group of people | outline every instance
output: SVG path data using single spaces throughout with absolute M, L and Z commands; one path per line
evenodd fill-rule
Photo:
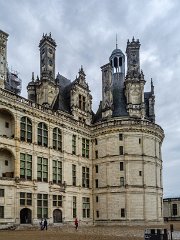
M 40 229 L 43 230 L 45 230 L 43 229 L 47 230 L 47 224 L 48 226 L 47 219 L 42 219 L 40 223 Z M 76 217 L 74 222 L 75 226 L 76 231 L 78 228 L 78 220 Z
M 46 219 L 42 219 L 40 223 L 40 226 L 41 230 L 42 230 L 46 229 L 47 231 L 47 220 Z

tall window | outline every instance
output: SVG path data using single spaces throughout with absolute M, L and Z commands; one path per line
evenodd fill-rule
M 32 180 L 32 155 L 20 153 L 20 178 L 31 180 Z
M 62 162 L 57 160 L 53 160 L 53 183 L 61 184 L 62 182 Z
M 76 135 L 72 135 L 72 154 L 76 154 Z
M 77 214 L 77 200 L 76 196 L 73 196 L 73 218 L 76 218 Z
M 120 162 L 120 171 L 123 171 L 124 169 L 124 163 L 122 162 Z
M 4 189 L 0 189 L 0 197 L 4 197 Z
M 76 165 L 73 164 L 72 167 L 72 185 L 75 186 L 76 186 Z
M 97 160 L 98 156 L 98 150 L 96 150 L 95 153 L 95 157 Z
M 119 155 L 123 155 L 123 146 L 119 146 Z
M 120 177 L 120 186 L 124 186 L 124 177 Z
M 99 183 L 98 185 L 98 179 L 95 179 L 95 185 L 97 189 L 98 187 Z
M 96 173 L 98 173 L 98 169 L 99 171 L 98 166 L 98 165 L 95 165 Z
M 58 128 L 54 128 L 53 131 L 53 149 L 55 149 L 61 151 L 62 151 L 62 134 L 60 129 Z
M 85 97 L 79 94 L 79 108 L 84 111 L 85 111 L 85 107 L 86 101 Z
M 32 204 L 32 193 L 20 192 L 20 205 L 27 206 L 25 205 L 31 206 Z
M 125 217 L 125 209 L 123 208 L 121 208 L 121 217 Z
M 44 218 L 48 218 L 48 195 L 46 194 L 37 194 L 37 218 L 40 219 Z
M 82 156 L 88 158 L 89 158 L 89 140 L 88 139 L 82 138 Z
M 82 186 L 88 188 L 89 188 L 89 168 L 87 167 L 82 167 Z
M 120 133 L 119 136 L 119 140 L 122 141 L 123 139 L 123 134 Z
M 4 218 L 4 206 L 0 206 L 0 218 Z
M 38 145 L 44 146 L 47 147 L 48 145 L 48 132 L 47 125 L 44 123 L 39 123 L 38 126 Z
M 37 180 L 43 182 L 47 182 L 48 180 L 48 159 L 46 158 L 38 157 L 37 160 Z
M 83 218 L 90 218 L 90 198 L 84 197 L 82 199 L 82 204 L 83 204 L 82 208 L 83 210 Z
M 177 204 L 172 204 L 172 215 L 175 216 L 177 215 Z
M 53 195 L 53 207 L 62 207 L 62 196 L 60 195 Z
M 20 128 L 20 137 L 21 141 L 26 141 L 32 143 L 32 123 L 30 119 L 26 117 L 22 117 L 21 119 Z

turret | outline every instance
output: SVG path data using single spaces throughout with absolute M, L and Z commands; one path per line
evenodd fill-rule
M 144 86 L 145 84 L 144 75 L 142 71 L 140 71 L 140 59 L 139 54 L 140 44 L 139 40 L 135 40 L 133 36 L 132 42 L 131 43 L 128 39 L 126 51 L 127 57 L 127 72 L 125 82 L 125 92 L 127 104 L 127 110 L 129 114 L 130 117 L 144 119 L 145 115 L 144 93 Z
M 55 40 L 53 40 L 50 33 L 49 35 L 45 34 L 45 36 L 43 33 L 42 39 L 41 39 L 39 44 L 40 54 L 40 79 L 45 79 L 49 80 L 54 81 L 55 77 L 55 55 L 56 45 L 57 47 Z
M 116 47 L 113 51 L 109 59 L 109 63 L 101 67 L 102 71 L 102 118 L 105 118 L 114 116 L 127 115 L 125 107 L 124 89 L 125 69 L 125 56 L 122 51 L 118 49 L 117 40 L 116 41 Z
M 7 80 L 7 43 L 8 37 L 9 35 L 1 30 L 0 31 L 0 88 L 4 88 L 5 87 L 5 83 Z
M 28 99 L 34 102 L 36 102 L 36 88 L 34 78 L 34 72 L 32 72 L 32 78 L 31 82 L 29 82 L 27 87 L 28 95 Z

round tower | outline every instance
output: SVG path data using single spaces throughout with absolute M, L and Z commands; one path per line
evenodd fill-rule
M 123 52 L 119 49 L 118 50 L 117 42 L 116 44 L 116 49 L 114 49 L 109 59 L 112 70 L 112 85 L 111 90 L 112 88 L 113 104 L 113 114 L 114 116 L 118 116 L 119 114 L 123 115 L 127 115 L 126 109 L 125 106 L 124 87 L 125 73 L 125 56 Z

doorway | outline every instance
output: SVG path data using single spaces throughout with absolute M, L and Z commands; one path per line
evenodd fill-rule
M 31 210 L 27 208 L 23 208 L 20 212 L 20 223 L 23 224 L 31 224 L 31 217 L 32 213 L 31 215 Z
M 62 223 L 62 211 L 58 209 L 55 209 L 53 212 L 53 219 L 54 223 Z

